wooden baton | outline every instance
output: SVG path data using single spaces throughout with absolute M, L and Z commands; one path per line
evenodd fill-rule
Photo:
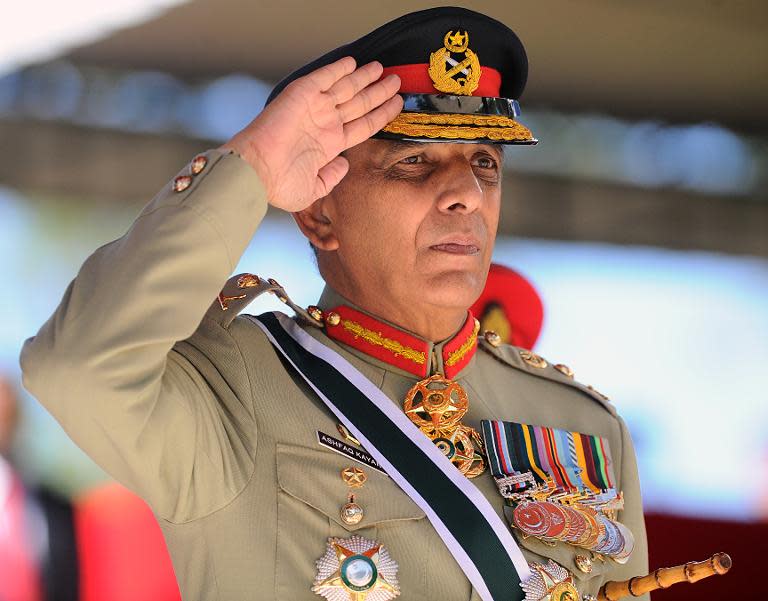
M 708 560 L 699 562 L 691 562 L 678 566 L 666 568 L 660 568 L 648 575 L 641 577 L 635 577 L 628 580 L 607 582 L 600 590 L 597 601 L 615 601 L 630 596 L 637 597 L 649 592 L 660 589 L 664 589 L 681 582 L 693 583 L 713 575 L 724 575 L 731 567 L 732 561 L 729 555 L 725 553 L 717 553 Z

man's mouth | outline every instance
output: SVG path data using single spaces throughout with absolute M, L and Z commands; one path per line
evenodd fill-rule
M 431 249 L 442 252 L 459 255 L 475 255 L 479 253 L 480 249 L 478 245 L 471 243 L 445 242 L 447 243 L 436 244 L 430 247 Z

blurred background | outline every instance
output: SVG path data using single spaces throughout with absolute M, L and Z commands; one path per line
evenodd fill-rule
M 768 6 L 760 0 L 685 0 L 661 2 L 489 0 L 455 3 L 484 12 L 510 25 L 525 43 L 531 67 L 520 118 L 541 141 L 537 146 L 513 148 L 506 155 L 503 216 L 494 260 L 521 273 L 537 292 L 544 312 L 534 350 L 548 359 L 572 366 L 577 378 L 608 395 L 629 424 L 639 458 L 653 567 L 704 559 L 722 549 L 735 558 L 730 575 L 655 593 L 660 600 L 738 598 L 768 559 L 768 212 Z M 163 541 L 145 506 L 115 485 L 77 449 L 47 413 L 21 389 L 17 357 L 22 343 L 48 318 L 81 263 L 96 247 L 123 234 L 142 206 L 196 153 L 224 142 L 259 112 L 272 85 L 291 70 L 401 14 L 440 3 L 416 1 L 321 2 L 238 0 L 70 0 L 4 6 L 0 29 L 0 417 L 0 506 L 23 487 L 34 532 L 13 561 L 0 566 L 0 595 L 11 574 L 28 574 L 8 600 L 65 599 L 178 599 Z M 287 215 L 271 212 L 241 262 L 239 269 L 278 279 L 300 305 L 315 302 L 322 286 L 307 245 Z M 281 308 L 260 298 L 248 312 Z

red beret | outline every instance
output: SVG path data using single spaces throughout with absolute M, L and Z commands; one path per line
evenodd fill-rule
M 472 313 L 481 321 L 481 331 L 492 330 L 499 334 L 503 342 L 531 350 L 539 337 L 543 319 L 543 306 L 539 294 L 529 281 L 516 271 L 493 262 L 490 267 L 485 287 L 481 295 L 471 308 Z

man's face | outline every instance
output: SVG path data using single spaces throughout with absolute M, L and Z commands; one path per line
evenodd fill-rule
M 345 152 L 350 164 L 349 172 L 329 197 L 325 208 L 338 241 L 337 258 L 348 289 L 367 287 L 365 296 L 370 297 L 372 290 L 415 307 L 427 305 L 467 309 L 482 292 L 489 266 L 498 223 L 500 204 L 502 153 L 499 147 L 491 144 L 431 143 L 412 143 L 382 140 L 369 140 Z

